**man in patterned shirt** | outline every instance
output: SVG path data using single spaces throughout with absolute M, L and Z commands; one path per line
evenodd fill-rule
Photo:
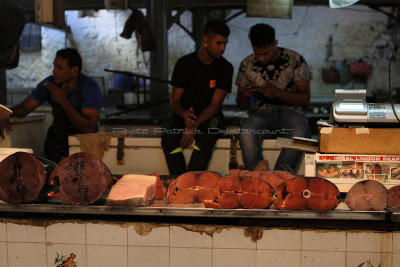
M 250 28 L 249 37 L 254 53 L 244 59 L 241 63 L 236 80 L 238 86 L 237 103 L 239 107 L 246 108 L 250 106 L 250 102 L 254 102 L 249 111 L 249 117 L 243 122 L 240 134 L 240 144 L 246 169 L 253 170 L 263 158 L 262 151 L 262 143 L 264 138 L 273 138 L 277 136 L 289 138 L 296 136 L 310 138 L 310 131 L 307 120 L 301 108 L 310 103 L 310 86 L 311 74 L 306 62 L 302 56 L 296 52 L 282 47 L 278 47 L 278 42 L 275 38 L 275 29 L 266 24 L 256 24 Z M 294 171 L 299 163 L 302 152 L 289 149 L 282 149 L 275 166 L 274 170 L 283 170 Z

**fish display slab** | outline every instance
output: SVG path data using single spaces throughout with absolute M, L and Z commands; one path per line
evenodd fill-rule
M 184 217 L 237 218 L 255 219 L 259 218 L 270 219 L 298 219 L 313 220 L 317 219 L 324 220 L 354 220 L 377 221 L 384 221 L 390 218 L 390 211 L 351 211 L 344 209 L 336 209 L 332 211 L 315 211 L 307 210 L 297 211 L 283 210 L 261 209 L 220 209 L 204 208 L 204 204 L 167 204 L 160 200 L 155 200 L 151 206 L 143 207 L 110 206 L 100 205 L 93 205 L 33 204 L 17 204 L 17 205 L 0 202 L 0 213 L 45 213 L 76 214 L 98 215 L 121 216 L 161 216 Z

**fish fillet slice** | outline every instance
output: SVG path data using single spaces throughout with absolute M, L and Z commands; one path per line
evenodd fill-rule
M 157 177 L 153 176 L 133 174 L 128 174 L 130 175 L 125 175 L 120 179 L 117 182 L 112 188 L 109 195 L 106 200 L 107 205 L 115 205 L 138 206 L 147 206 L 151 204 L 153 200 L 157 182 Z

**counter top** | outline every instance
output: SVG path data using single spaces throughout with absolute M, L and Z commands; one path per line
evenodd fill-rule
M 37 113 L 30 113 L 32 114 L 28 114 L 27 116 L 23 118 L 11 117 L 10 119 L 10 123 L 12 124 L 16 124 L 32 122 L 43 121 L 46 119 L 46 115 L 45 114 Z
M 116 206 L 100 205 L 78 205 L 46 204 L 19 204 L 17 205 L 0 202 L 0 212 L 27 213 L 51 213 L 74 214 L 113 215 L 136 216 L 167 216 L 190 217 L 234 218 L 293 219 L 318 220 L 353 220 L 376 221 L 385 221 L 389 216 L 389 211 L 351 211 L 339 208 L 332 211 L 313 211 L 309 210 L 301 211 L 279 210 L 267 209 L 220 209 L 204 208 L 204 204 L 167 204 L 162 201 L 155 201 L 151 206 L 143 207 Z M 397 220 L 400 214 L 397 214 Z

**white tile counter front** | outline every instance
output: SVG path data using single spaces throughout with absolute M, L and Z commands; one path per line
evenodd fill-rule
M 275 266 L 286 267 L 339 266 L 354 267 L 367 262 L 374 266 L 396 267 L 400 265 L 400 232 L 342 230 L 324 230 L 250 227 L 208 225 L 196 225 L 128 222 L 90 221 L 60 221 L 12 219 L 0 219 L 0 266 L 18 266 L 49 267 L 56 266 L 66 259 L 80 267 L 88 266 L 105 267 L 115 266 L 166 267 L 184 267 L 188 266 L 211 267 L 227 266 L 250 267 Z

